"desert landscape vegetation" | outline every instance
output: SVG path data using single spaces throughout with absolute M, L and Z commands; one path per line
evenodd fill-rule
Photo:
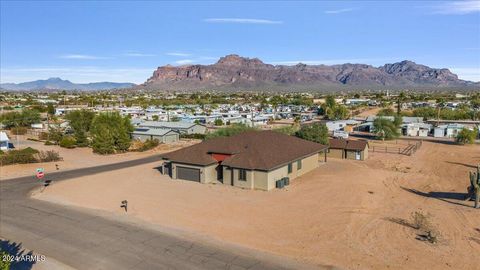
M 120 170 L 77 179 L 57 184 L 41 192 L 37 191 L 33 193 L 34 198 L 65 204 L 104 210 L 120 215 L 126 215 L 118 204 L 123 199 L 129 199 L 129 216 L 164 226 L 184 230 L 187 234 L 211 237 L 217 241 L 224 241 L 324 265 L 333 265 L 348 269 L 477 269 L 477 254 L 471 251 L 480 249 L 480 218 L 472 207 L 472 203 L 464 198 L 469 181 L 468 172 L 474 169 L 479 158 L 480 146 L 472 147 L 426 142 L 414 156 L 401 156 L 393 154 L 373 153 L 368 161 L 360 163 L 354 161 L 330 159 L 326 164 L 294 181 L 287 189 L 270 192 L 245 190 L 221 185 L 202 185 L 185 181 L 173 181 L 162 175 L 156 169 L 160 162 L 154 162 L 130 169 Z M 430 231 L 435 237 L 433 243 L 422 239 Z

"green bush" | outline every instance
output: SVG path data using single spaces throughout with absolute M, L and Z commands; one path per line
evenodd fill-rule
M 461 144 L 472 144 L 474 143 L 477 136 L 477 130 L 471 130 L 464 128 L 457 134 L 456 139 L 456 141 Z
M 59 143 L 60 147 L 71 149 L 75 148 L 76 142 L 75 138 L 71 136 L 64 136 L 60 141 Z
M 37 155 L 38 160 L 41 162 L 47 162 L 60 161 L 64 159 L 62 158 L 61 158 L 58 152 L 51 150 L 47 150 L 49 151 L 40 151 Z
M 62 160 L 58 152 L 54 151 L 39 151 L 35 149 L 29 147 L 24 149 L 18 150 L 11 150 L 1 155 L 0 156 L 0 161 L 2 165 L 22 164 L 44 162 L 58 161 Z
M 316 123 L 312 123 L 314 124 L 306 125 L 302 126 L 295 134 L 295 136 L 300 138 L 306 140 L 322 144 L 327 145 L 329 144 L 328 129 L 326 125 L 324 124 Z
M 56 145 L 52 142 L 47 140 L 44 144 L 45 145 Z
M 180 134 L 180 138 L 189 139 L 198 139 L 203 140 L 207 137 L 206 136 L 205 134 Z
M 17 163 L 21 164 L 34 163 L 38 162 L 35 156 L 38 152 L 38 150 L 29 147 L 21 150 L 11 150 L 9 151 L 5 154 L 0 157 L 1 164 L 4 165 L 17 164 Z
M 4 257 L 10 255 L 6 251 L 0 250 L 0 270 L 10 270 L 11 268 L 11 262 L 8 260 L 3 260 Z
M 159 145 L 159 141 L 160 140 L 156 139 L 151 140 L 149 139 L 144 142 L 143 142 L 138 150 L 139 151 L 141 152 L 149 150 L 154 148 Z

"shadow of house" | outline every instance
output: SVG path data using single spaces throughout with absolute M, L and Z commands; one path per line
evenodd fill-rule
M 467 193 L 453 192 L 430 192 L 426 193 L 418 190 L 409 188 L 401 187 L 402 189 L 406 191 L 420 196 L 437 199 L 445 202 L 458 205 L 467 207 L 471 207 L 470 205 L 458 202 L 452 201 L 450 200 L 465 201 L 469 199 L 469 198 Z
M 11 262 L 10 267 L 11 270 L 27 270 L 31 269 L 36 262 L 33 260 L 31 260 L 33 255 L 34 255 L 32 251 L 27 251 L 23 249 L 21 243 L 12 242 L 8 240 L 0 240 L 0 250 L 5 252 L 14 257 L 14 260 Z M 19 260 L 15 260 L 16 257 Z

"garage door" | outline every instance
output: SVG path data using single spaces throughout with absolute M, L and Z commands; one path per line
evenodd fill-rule
M 177 178 L 180 179 L 194 181 L 200 182 L 200 169 L 199 169 L 184 167 L 177 166 L 176 168 L 177 172 Z

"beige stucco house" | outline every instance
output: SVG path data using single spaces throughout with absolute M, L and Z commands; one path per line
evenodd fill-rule
M 164 162 L 162 171 L 173 178 L 207 183 L 219 182 L 228 185 L 251 189 L 270 190 L 276 188 L 276 182 L 287 177 L 291 180 L 308 172 L 318 167 L 319 163 L 326 161 L 327 146 L 272 131 L 251 131 L 233 136 L 211 139 L 195 145 L 162 155 Z

